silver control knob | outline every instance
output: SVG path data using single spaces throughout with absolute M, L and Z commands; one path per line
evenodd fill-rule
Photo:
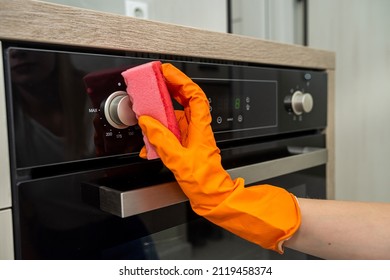
M 313 105 L 313 99 L 311 94 L 309 93 L 302 93 L 301 91 L 297 91 L 295 92 L 294 92 L 291 98 L 291 108 L 296 115 L 300 115 L 303 113 L 308 113 L 312 111 Z
M 104 114 L 109 124 L 115 128 L 124 129 L 130 126 L 133 126 L 137 124 L 137 119 L 133 110 L 132 109 L 132 104 L 128 95 L 125 91 L 116 91 L 109 96 L 106 100 L 104 106 Z

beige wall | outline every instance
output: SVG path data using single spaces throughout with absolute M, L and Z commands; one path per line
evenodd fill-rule
M 336 51 L 336 95 L 335 99 L 336 167 L 336 199 L 375 201 L 390 201 L 390 34 L 389 30 L 390 24 L 390 0 L 330 0 L 326 1 L 312 0 L 309 3 L 309 46 Z
M 133 2 L 138 2 L 147 4 L 148 13 L 148 19 L 198 28 L 215 31 L 223 32 L 227 32 L 227 11 L 226 0 L 148 0 L 130 0 Z M 125 15 L 125 4 L 126 0 L 115 0 L 111 1 L 107 0 L 45 0 L 43 1 L 62 4 L 89 9 Z
M 293 44 L 303 44 L 303 19 L 302 15 L 303 10 L 303 6 L 302 2 L 294 0 L 232 0 L 232 29 L 233 33 L 270 40 Z

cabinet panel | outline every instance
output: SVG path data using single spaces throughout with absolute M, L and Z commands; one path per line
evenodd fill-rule
M 0 212 L 0 260 L 13 259 L 14 259 L 13 233 L 12 220 L 12 211 L 9 209 L 1 211 Z
M 0 210 L 2 209 L 11 207 L 11 198 L 10 177 L 9 156 L 8 145 L 7 126 L 6 117 L 5 94 L 4 79 L 3 68 L 3 64 L 2 59 L 3 55 L 1 53 L 0 58 L 0 153 L 1 157 L 0 166 Z M 2 45 L 0 40 L 0 50 Z

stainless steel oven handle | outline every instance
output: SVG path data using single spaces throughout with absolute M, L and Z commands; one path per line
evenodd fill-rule
M 188 199 L 181 189 L 177 182 L 170 182 L 168 183 L 160 184 L 139 189 L 122 192 L 114 189 L 102 186 L 99 188 L 100 204 L 100 209 L 104 211 L 123 218 L 132 216 L 176 204 L 187 201 Z
M 250 184 L 295 172 L 317 166 L 327 163 L 327 149 L 323 148 L 315 149 L 317 148 L 302 148 L 303 153 L 291 156 L 273 160 L 235 168 L 227 170 L 232 178 L 240 177 L 244 178 L 246 184 Z
M 132 216 L 183 202 L 188 200 L 176 181 L 124 192 L 99 185 L 100 206 L 101 210 L 105 211 L 123 218 Z M 279 159 L 248 165 L 227 170 L 232 178 L 241 177 L 245 179 L 246 184 L 250 184 L 306 169 L 327 163 L 327 149 L 308 149 L 311 151 Z

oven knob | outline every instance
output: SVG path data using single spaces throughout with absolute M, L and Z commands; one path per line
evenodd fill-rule
M 128 95 L 125 91 L 116 91 L 109 96 L 106 100 L 104 106 L 104 114 L 109 124 L 114 127 L 119 129 L 123 129 L 137 124 L 137 119 L 133 110 L 132 109 L 132 104 Z
M 290 105 L 292 110 L 296 115 L 300 115 L 303 113 L 308 113 L 312 111 L 313 105 L 313 99 L 311 94 L 309 93 L 303 93 L 300 91 L 295 91 L 291 97 L 291 105 Z

